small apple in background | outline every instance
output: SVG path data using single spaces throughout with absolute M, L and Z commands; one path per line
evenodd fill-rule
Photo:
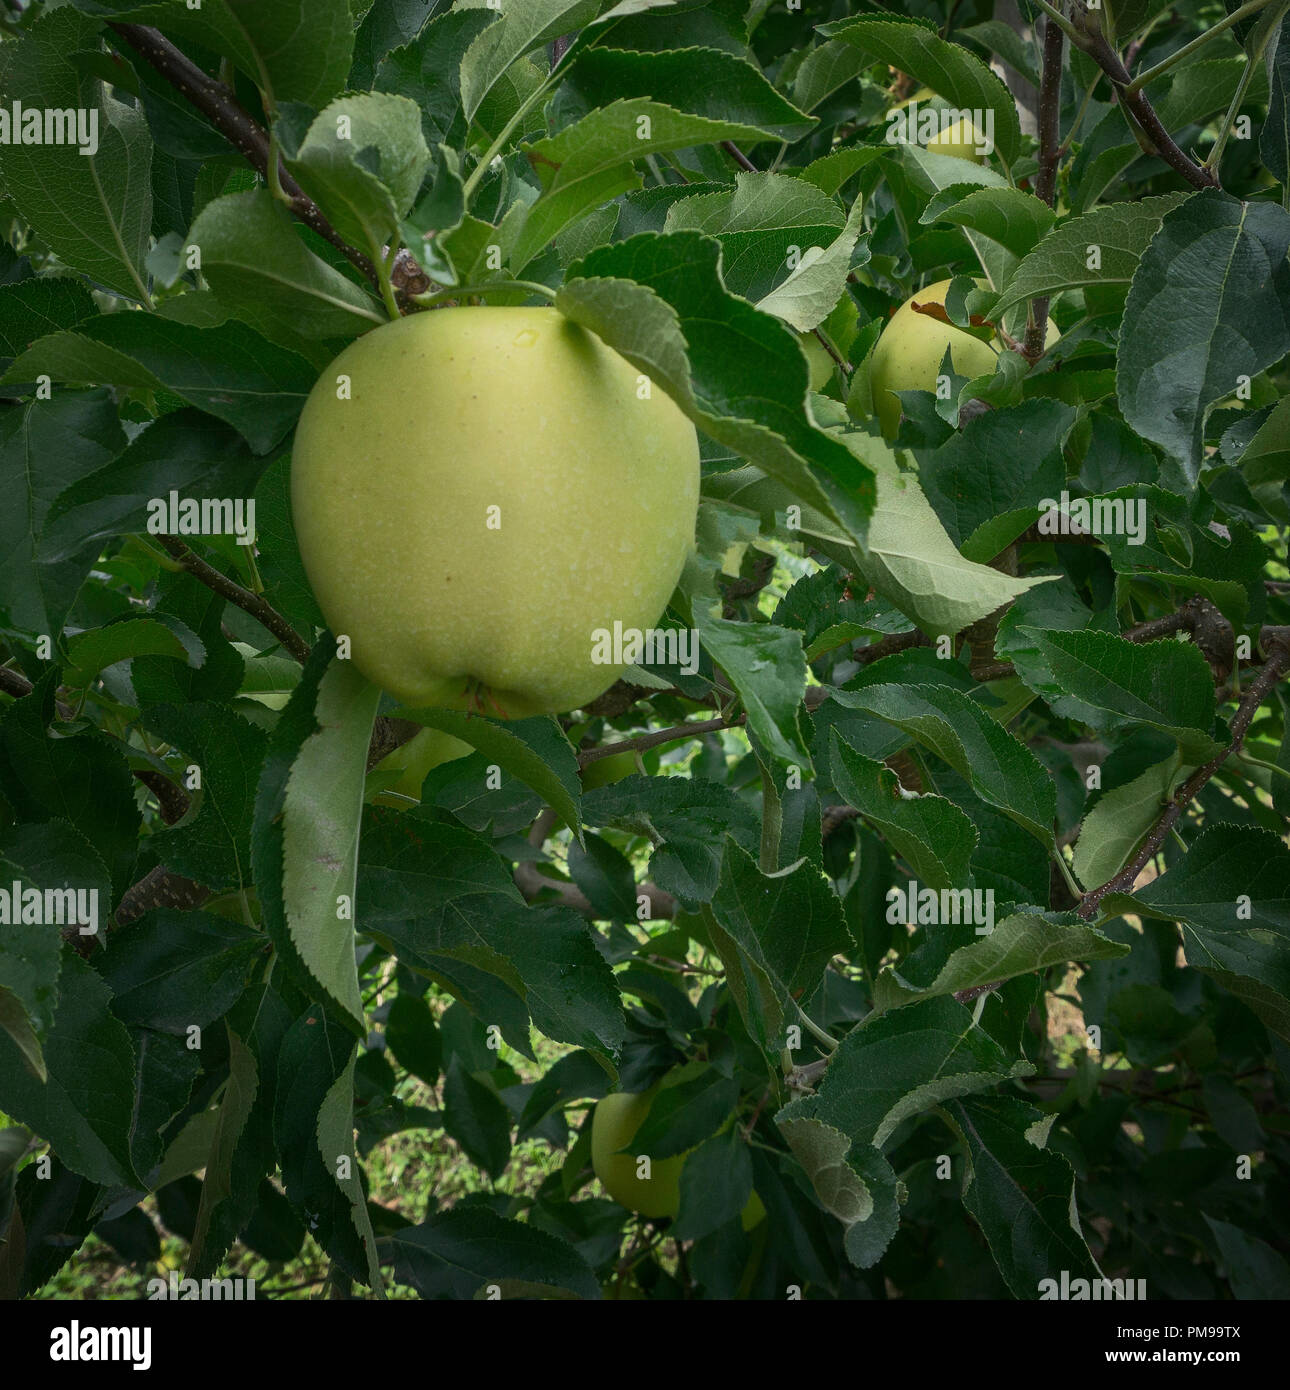
M 372 774 L 397 773 L 399 779 L 381 788 L 383 792 L 393 792 L 419 801 L 425 778 L 432 769 L 442 764 L 474 753 L 472 746 L 437 729 L 427 727 L 419 731 L 411 740 L 392 751 L 372 769 Z M 392 800 L 381 804 L 395 804 Z
M 452 707 L 510 718 L 580 708 L 613 684 L 623 668 L 593 661 L 594 632 L 656 627 L 693 545 L 700 484 L 696 429 L 669 397 L 599 339 L 552 308 L 461 307 L 417 313 L 373 330 L 345 349 L 315 384 L 298 424 L 292 462 L 292 509 L 302 560 L 330 630 L 350 638 L 354 663 L 363 674 L 409 706 Z
M 637 1156 L 616 1152 L 631 1141 L 646 1118 L 659 1091 L 677 1080 L 685 1068 L 676 1068 L 644 1093 L 612 1093 L 597 1102 L 592 1121 L 592 1163 L 595 1174 L 610 1197 L 630 1210 L 651 1218 L 676 1218 L 680 1204 L 680 1179 L 688 1154 L 651 1160 L 649 1179 L 637 1178 Z M 750 1195 L 740 1215 L 744 1230 L 752 1230 L 765 1216 L 764 1205 L 755 1191 Z
M 985 157 L 982 151 L 983 138 L 970 118 L 965 117 L 952 123 L 926 144 L 927 152 L 963 159 L 979 164 L 985 164 Z
M 821 393 L 829 384 L 835 369 L 835 363 L 825 347 L 813 332 L 798 333 L 798 339 L 808 360 L 810 371 L 810 390 Z
M 888 438 L 895 438 L 901 415 L 900 399 L 892 392 L 919 390 L 934 391 L 948 347 L 955 373 L 968 379 L 994 372 L 997 359 L 996 348 L 949 323 L 915 310 L 914 305 L 943 305 L 951 280 L 946 279 L 917 291 L 899 307 L 885 327 L 874 350 L 870 365 L 870 382 L 874 404 L 883 433 Z M 1061 336 L 1050 317 L 1046 334 L 1049 347 Z

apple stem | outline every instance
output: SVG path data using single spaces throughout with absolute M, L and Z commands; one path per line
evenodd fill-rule
M 490 292 L 523 290 L 532 295 L 542 296 L 553 303 L 556 293 L 548 287 L 537 282 L 511 279 L 504 279 L 473 285 L 460 286 L 435 292 L 410 296 L 412 301 L 424 308 L 431 308 L 473 296 L 481 296 Z

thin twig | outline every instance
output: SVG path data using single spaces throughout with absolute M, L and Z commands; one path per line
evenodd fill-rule
M 205 117 L 263 177 L 269 178 L 270 136 L 239 103 L 229 87 L 207 75 L 154 27 L 127 23 L 110 23 L 108 27 L 143 58 Z M 381 280 L 368 256 L 345 242 L 313 201 L 280 165 L 276 172 L 292 213 L 335 247 L 380 291 Z
M 1186 808 L 1233 753 L 1239 752 L 1256 711 L 1290 666 L 1290 632 L 1270 644 L 1262 671 L 1251 683 L 1229 726 L 1231 739 L 1229 744 L 1188 778 L 1166 808 L 1130 863 L 1110 880 L 1085 894 L 1077 911 L 1086 920 L 1094 917 L 1103 899 L 1111 893 L 1131 891 L 1140 873 L 1160 849 L 1170 832 L 1181 818 Z
M 1058 166 L 1062 158 L 1060 132 L 1061 84 L 1065 42 L 1065 36 L 1060 26 L 1049 16 L 1045 21 L 1043 60 L 1038 115 L 1039 165 L 1035 186 L 1035 195 L 1050 208 L 1054 206 Z M 1032 300 L 1025 334 L 1024 355 L 1032 364 L 1044 355 L 1051 297 L 1043 296 Z
M 279 640 L 284 649 L 302 665 L 309 659 L 310 648 L 283 617 L 262 597 L 244 588 L 203 560 L 174 536 L 160 535 L 155 539 L 176 560 L 184 570 L 208 588 L 254 617 Z

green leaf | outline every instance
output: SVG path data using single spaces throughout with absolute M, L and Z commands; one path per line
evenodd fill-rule
M 506 865 L 486 841 L 461 827 L 437 822 L 435 812 L 427 807 L 405 813 L 376 810 L 369 816 L 362 842 L 357 898 L 362 930 L 387 945 L 404 963 L 436 978 L 459 979 L 458 966 L 494 978 L 511 1003 L 507 1015 L 485 1014 L 486 1021 L 498 1023 L 509 1043 L 529 1055 L 528 1018 L 548 1036 L 608 1055 L 616 1053 L 624 1031 L 621 1006 L 610 970 L 595 948 L 593 936 L 585 920 L 569 909 L 526 907 Z
M 315 713 L 318 728 L 302 746 L 292 766 L 283 807 L 283 896 L 287 926 L 302 961 L 360 1031 L 366 1031 L 353 946 L 355 883 L 366 757 L 380 692 L 345 662 L 335 661 L 319 683 Z
M 1176 739 L 1185 757 L 1196 765 L 1210 758 L 1224 745 L 1214 739 L 1213 677 L 1203 655 L 1195 645 L 1173 641 L 1136 643 L 1099 631 L 1045 631 L 1027 626 L 1020 630 L 1051 672 L 1051 683 L 1021 672 L 1028 686 L 1043 696 L 1051 690 L 1069 694 L 1096 710 L 1167 733 Z
M 239 999 L 253 959 L 267 944 L 261 934 L 241 924 L 205 913 L 157 910 L 113 935 L 101 974 L 113 992 L 113 1013 L 124 1022 L 182 1036 L 193 1026 L 205 1027 L 220 1017 Z
M 1290 1297 L 1290 1263 L 1267 1243 L 1237 1226 L 1205 1215 L 1205 1219 L 1214 1235 L 1234 1297 L 1239 1300 L 1284 1300 Z
M 1126 784 L 1106 791 L 1084 820 L 1073 853 L 1072 868 L 1079 882 L 1090 890 L 1110 881 L 1127 862 L 1139 842 L 1163 812 L 1175 784 L 1195 770 L 1175 755 L 1154 765 Z
M 739 1098 L 739 1085 L 733 1078 L 726 1078 L 714 1067 L 707 1067 L 697 1075 L 675 1085 L 665 1087 L 657 1093 L 642 1124 L 625 1147 L 625 1151 L 633 1155 L 649 1155 L 653 1161 L 685 1154 L 715 1134 L 732 1114 Z
M 436 1215 L 420 1225 L 404 1228 L 380 1243 L 393 1256 L 397 1281 L 415 1288 L 422 1298 L 472 1299 L 480 1297 L 489 1285 L 496 1285 L 502 1297 L 574 1298 L 597 1299 L 600 1295 L 599 1281 L 580 1253 L 565 1242 L 528 1223 L 501 1218 L 483 1207 L 461 1205 Z
M 1077 419 L 1076 411 L 1056 400 L 1038 399 L 984 413 L 967 424 L 934 450 L 918 450 L 919 482 L 950 537 L 967 559 L 984 564 L 998 555 L 1038 517 L 1043 503 L 1055 501 L 1067 482 L 1063 446 Z
M 628 776 L 619 783 L 590 791 L 583 800 L 583 815 L 588 825 L 608 826 L 647 836 L 655 846 L 649 868 L 655 883 L 690 903 L 709 901 L 715 893 L 722 870 L 725 835 L 731 835 L 746 851 L 758 846 L 759 820 L 745 802 L 724 784 L 693 778 Z
M 64 679 L 71 688 L 83 689 L 92 683 L 102 671 L 118 662 L 144 655 L 164 656 L 183 661 L 192 666 L 200 665 L 172 630 L 162 622 L 149 618 L 133 618 L 79 634 L 68 641 L 69 665 L 64 668 Z M 205 654 L 199 651 L 195 654 L 199 657 Z
M 848 43 L 879 60 L 906 73 L 944 98 L 953 108 L 992 114 L 994 124 L 993 139 L 1004 162 L 1011 163 L 1021 150 L 1021 136 L 1016 105 L 1008 89 L 986 64 L 960 45 L 942 39 L 933 29 L 922 24 L 883 17 L 866 16 L 818 26 L 818 31 L 826 37 Z
M 733 1125 L 702 1143 L 689 1154 L 679 1176 L 680 1202 L 678 1218 L 669 1229 L 677 1239 L 694 1240 L 715 1231 L 740 1215 L 752 1191 L 752 1166 L 748 1147 Z
M 668 211 L 664 228 L 669 232 L 701 232 L 717 238 L 722 247 L 722 279 L 729 290 L 758 302 L 791 279 L 793 260 L 816 248 L 822 251 L 848 232 L 836 202 L 809 182 L 782 174 L 740 173 L 733 191 L 697 195 L 679 200 Z M 825 313 L 836 304 L 836 295 Z
M 948 997 L 938 997 L 868 1018 L 840 1041 L 813 1096 L 796 1099 L 777 1113 L 776 1122 L 816 1119 L 849 1136 L 854 1142 L 880 1148 L 904 1120 L 952 1099 L 995 1087 L 1008 1079 L 1032 1074 L 1035 1068 L 1027 1061 L 1010 1061 L 998 1044 L 972 1021 L 971 1011 Z
M 1052 210 L 1034 195 L 1011 187 L 976 187 L 950 186 L 932 198 L 918 220 L 923 226 L 944 222 L 977 232 L 1002 246 L 1015 257 L 1024 259 L 1050 231 L 1055 219 Z
M 570 82 L 577 100 L 585 110 L 607 106 L 621 99 L 647 97 L 674 110 L 720 122 L 738 124 L 753 132 L 750 138 L 773 138 L 790 144 L 808 135 L 818 123 L 783 97 L 751 62 L 727 51 L 710 47 L 674 48 L 659 52 L 626 51 L 606 46 L 585 48 L 576 58 Z
M 32 637 L 58 632 L 92 563 L 97 557 L 99 548 L 86 549 L 78 556 L 64 560 L 42 557 L 44 533 L 55 500 L 61 492 L 105 467 L 125 444 L 115 405 L 106 391 L 87 393 L 58 393 L 49 401 L 31 401 L 0 413 L 0 487 L 12 504 L 0 510 L 0 626 Z M 30 464 L 34 458 L 43 460 L 39 471 Z
M 57 1006 L 44 1050 L 49 1079 L 38 1081 L 20 1059 L 18 1048 L 5 1032 L 0 1030 L 0 1110 L 48 1141 L 71 1170 L 101 1184 L 137 1189 L 138 1181 L 132 1166 L 129 1141 L 134 1105 L 135 1049 L 124 1026 L 109 1013 L 110 992 L 99 976 L 70 949 L 64 948 Z
M 347 1066 L 328 1091 L 318 1111 L 315 1133 L 317 1145 L 325 1167 L 348 1200 L 349 1215 L 354 1232 L 366 1255 L 366 1282 L 380 1301 L 385 1297 L 383 1279 L 364 1186 L 361 1179 L 354 1143 L 354 1092 L 355 1054 L 351 1052 Z
M 559 231 L 590 209 L 641 185 L 633 161 L 648 155 L 724 141 L 754 141 L 766 138 L 766 131 L 749 123 L 694 115 L 642 96 L 617 100 L 597 108 L 557 134 L 522 147 L 542 182 L 542 194 L 530 208 L 515 204 L 504 222 L 501 237 L 504 258 L 514 273 L 521 271 Z
M 1290 848 L 1274 833 L 1249 825 L 1216 824 L 1207 826 L 1192 844 L 1189 853 L 1166 873 L 1132 895 L 1111 895 L 1101 904 L 1106 913 L 1136 912 L 1182 923 L 1183 945 L 1188 964 L 1208 974 L 1241 999 L 1279 1036 L 1290 1039 Z
M 442 1042 L 432 1012 L 426 1002 L 408 993 L 400 992 L 391 1006 L 385 1022 L 384 1033 L 386 1043 L 400 1065 L 431 1087 L 437 1084 L 441 1070 Z
M 98 313 L 87 287 L 76 279 L 42 277 L 0 286 L 0 358 L 11 358 L 24 350 L 33 341 L 50 333 L 70 328 Z
M 700 603 L 694 609 L 694 620 L 704 647 L 728 677 L 746 707 L 749 727 L 774 758 L 786 764 L 810 768 L 810 758 L 802 739 L 798 716 L 806 684 L 807 669 L 799 632 L 766 624 L 735 623 L 711 616 Z
M 862 200 L 857 199 L 843 229 L 827 247 L 808 247 L 789 277 L 757 302 L 759 308 L 784 320 L 800 332 L 813 329 L 824 322 L 846 292 L 846 283 L 855 259 L 855 247 L 862 225 Z
M 849 1259 L 859 1268 L 872 1268 L 882 1256 L 899 1227 L 899 1206 L 904 1190 L 885 1158 L 869 1144 L 853 1141 L 847 1134 L 817 1118 L 795 1117 L 782 1111 L 775 1122 L 810 1180 L 820 1204 L 845 1227 L 844 1243 Z
M 60 964 L 60 936 L 55 923 L 44 920 L 37 923 L 15 921 L 7 923 L 0 937 L 0 973 L 7 1002 L 2 1023 L 20 1047 L 35 1076 L 47 1079 L 40 1045 L 53 1024 Z M 80 889 L 98 894 L 100 924 L 112 899 L 107 869 L 89 841 L 67 821 L 53 820 L 41 824 L 16 826 L 0 835 L 0 883 L 44 890 Z M 91 925 L 77 922 L 77 911 L 66 912 L 66 926 Z
M 258 774 L 264 755 L 266 737 L 263 731 L 226 707 L 201 702 L 188 705 L 158 705 L 145 710 L 140 719 L 144 727 L 178 750 L 200 774 L 200 789 L 185 820 L 155 832 L 152 843 L 159 860 L 172 870 L 214 889 L 247 890 L 251 885 L 250 827 Z
M 1211 406 L 1290 352 L 1290 266 L 1285 265 L 1290 242 L 1290 213 L 1269 203 L 1242 203 L 1211 189 L 1194 195 L 1167 215 L 1135 274 L 1127 305 L 1117 362 L 1117 397 L 1125 420 L 1143 436 L 1167 449 L 1188 489 L 1194 488 L 1204 459 L 1204 424 Z
M 149 304 L 145 262 L 152 220 L 150 170 L 153 147 L 142 111 L 111 98 L 98 82 L 78 68 L 75 55 L 98 47 L 97 27 L 67 8 L 42 15 L 20 41 L 0 44 L 0 86 L 10 107 L 17 102 L 27 111 L 84 113 L 90 145 L 5 143 L 0 158 L 0 177 L 22 217 L 63 263 L 117 294 Z M 97 127 L 97 149 L 90 155 L 81 152 L 92 147 Z
M 789 999 L 816 989 L 831 958 L 851 946 L 840 901 L 816 866 L 804 861 L 773 875 L 763 874 L 752 857 L 727 836 L 720 881 L 706 918 L 717 933 L 712 940 L 726 967 L 733 992 L 736 978 L 757 981 L 757 992 L 769 990 L 774 1000 L 768 1016 L 746 1014 L 752 999 L 746 994 L 740 1006 L 750 1031 L 771 1053 L 783 1045 L 778 1019 L 795 1016 Z
M 878 1012 L 901 1007 L 925 998 L 945 996 L 1015 978 L 1073 960 L 1084 961 L 1119 957 L 1128 954 L 1129 947 L 1111 940 L 1087 924 L 1073 920 L 1053 920 L 1033 912 L 1014 913 L 994 925 L 994 930 L 975 942 L 955 949 L 930 985 L 912 986 L 893 965 L 881 973 L 874 984 L 874 1010 Z
M 1102 1278 L 1082 1234 L 1074 1202 L 1074 1174 L 1068 1159 L 1046 1147 L 1052 1117 L 1016 1098 L 974 1096 L 947 1105 L 948 1118 L 959 1135 L 971 1168 L 963 1187 L 963 1202 L 985 1235 L 995 1262 L 1016 1298 L 1038 1299 L 1043 1281 L 1054 1280 L 1059 1271 L 1086 1280 Z
M 918 880 L 937 890 L 965 884 L 969 877 L 969 865 L 978 834 L 970 819 L 949 800 L 932 794 L 921 795 L 905 791 L 895 773 L 857 751 L 835 727 L 831 732 L 831 761 L 834 784 L 850 806 L 855 807 L 909 864 Z
M 495 1182 L 506 1168 L 511 1152 L 511 1119 L 507 1108 L 493 1091 L 469 1073 L 458 1056 L 453 1056 L 449 1063 L 443 1084 L 443 1121 L 445 1130 L 460 1146 L 472 1163 L 487 1172 Z
M 196 8 L 181 0 L 75 0 L 79 7 L 91 14 L 161 27 L 166 34 L 190 40 L 231 59 L 273 103 L 296 100 L 319 108 L 344 85 L 352 61 L 354 46 L 354 21 L 348 0 L 203 0 Z
M 577 32 L 596 18 L 600 0 L 509 0 L 495 19 L 474 39 L 461 61 L 461 97 L 467 121 L 473 120 L 485 98 L 514 62 L 532 49 L 558 36 Z
M 271 450 L 293 426 L 318 373 L 301 358 L 273 344 L 247 326 L 232 321 L 212 328 L 191 327 L 153 315 L 121 312 L 82 323 L 75 331 L 54 334 L 38 341 L 17 359 L 1 382 L 28 382 L 45 373 L 55 382 L 104 385 L 149 390 L 164 389 L 238 429 L 259 454 Z
M 280 996 L 263 983 L 247 989 L 226 1020 L 230 1075 L 222 1094 L 207 1156 L 200 1203 L 189 1255 L 188 1273 L 194 1277 L 208 1277 L 214 1271 L 258 1205 L 261 1186 L 276 1165 L 272 1128 L 278 1050 L 292 1019 Z
M 853 45 L 833 38 L 810 50 L 798 68 L 793 80 L 792 90 L 794 102 L 802 111 L 810 112 L 834 92 L 861 74 L 869 64 L 866 55 Z
M 44 824 L 53 821 L 68 822 L 81 832 L 102 860 L 111 878 L 113 901 L 129 886 L 138 850 L 140 819 L 129 768 L 120 746 L 98 730 L 51 735 L 57 668 L 51 668 L 28 696 L 15 701 L 0 713 L 0 789 L 18 821 Z M 101 903 L 98 927 L 102 928 L 110 902 Z
M 500 12 L 486 7 L 472 8 L 458 6 L 434 16 L 410 42 L 389 52 L 381 63 L 374 84 L 376 89 L 410 98 L 419 105 L 424 137 L 430 147 L 441 144 L 457 150 L 465 145 L 467 121 L 461 108 L 461 62 L 471 44 L 487 26 L 497 21 Z
M 969 780 L 977 794 L 1051 848 L 1056 807 L 1055 787 L 1042 763 L 1026 746 L 999 725 L 979 702 L 946 685 L 916 684 L 873 684 L 854 691 L 836 690 L 831 697 L 844 707 L 863 710 L 904 731 Z
M 556 720 L 548 715 L 506 722 L 475 713 L 436 708 L 399 708 L 394 715 L 450 734 L 482 752 L 490 761 L 536 790 L 580 841 L 582 833 L 578 804 L 581 788 L 576 759 Z
M 374 263 L 383 259 L 386 244 L 396 238 L 400 223 L 412 207 L 430 163 L 430 153 L 422 133 L 420 113 L 415 101 L 381 91 L 344 97 L 331 103 L 316 117 L 295 154 L 286 160 L 288 169 L 326 213 L 335 228 L 349 244 L 363 250 Z
M 1259 136 L 1259 151 L 1262 162 L 1284 187 L 1290 180 L 1290 15 L 1282 19 L 1275 49 L 1271 56 L 1270 67 L 1271 88 L 1268 105 L 1268 115 Z
M 794 335 L 781 323 L 726 291 L 719 278 L 720 247 L 712 239 L 693 233 L 642 234 L 596 251 L 571 267 L 555 301 L 560 311 L 594 332 L 663 388 L 704 432 L 782 481 L 800 505 L 813 507 L 855 537 L 863 534 L 874 496 L 873 480 L 867 466 L 814 424 L 803 411 L 809 380 L 808 367 Z
M 308 250 L 298 236 L 290 213 L 264 188 L 217 199 L 206 205 L 188 233 L 188 245 L 200 249 L 202 272 L 217 297 L 238 317 L 272 338 L 275 324 L 282 323 L 307 337 L 330 338 L 350 336 L 387 319 L 374 300 L 339 272 Z
M 1032 587 L 1048 582 L 1045 576 L 1014 578 L 960 555 L 923 492 L 915 475 L 898 473 L 882 456 L 883 447 L 866 435 L 842 435 L 841 440 L 866 449 L 867 457 L 877 465 L 878 499 L 863 550 L 854 562 L 869 583 L 930 636 L 952 635 L 1007 605 Z
M 1129 284 L 1166 215 L 1183 205 L 1187 196 L 1179 193 L 1147 198 L 1131 203 L 1111 203 L 1078 217 L 1068 219 L 1047 235 L 1018 265 L 990 312 L 996 318 L 1021 301 L 1084 287 Z
M 282 1040 L 277 1062 L 279 1081 L 274 1098 L 273 1128 L 278 1160 L 287 1197 L 315 1240 L 350 1277 L 379 1289 L 379 1272 L 374 1269 L 374 1242 L 354 1204 L 363 1200 L 352 1147 L 353 1123 L 352 1116 L 354 1039 L 348 1020 L 340 1019 L 318 1000 L 297 1016 Z M 341 1159 L 349 1159 L 350 1175 L 346 1177 Z

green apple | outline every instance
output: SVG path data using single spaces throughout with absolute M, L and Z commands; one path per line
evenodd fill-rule
M 981 150 L 982 136 L 970 118 L 964 117 L 952 123 L 926 144 L 928 152 L 967 160 L 979 164 L 985 164 L 985 158 Z
M 835 362 L 814 332 L 798 333 L 798 339 L 808 360 L 810 372 L 810 390 L 817 392 L 824 391 L 832 379 L 835 367 Z
M 693 546 L 699 485 L 696 429 L 668 396 L 592 334 L 550 308 L 460 307 L 417 313 L 372 331 L 345 349 L 314 386 L 298 424 L 292 462 L 292 508 L 300 552 L 317 601 L 334 634 L 347 637 L 358 670 L 407 705 L 465 708 L 510 718 L 579 708 L 613 685 L 623 666 L 596 660 L 616 629 L 645 631 L 657 624 Z
M 997 358 L 996 348 L 953 325 L 915 310 L 914 305 L 943 305 L 951 282 L 948 278 L 919 290 L 900 306 L 885 327 L 874 350 L 870 365 L 870 382 L 874 404 L 885 437 L 894 438 L 901 417 L 900 401 L 893 392 L 909 390 L 935 391 L 947 348 L 956 374 L 970 378 L 994 372 Z M 1046 340 L 1050 347 L 1060 335 L 1050 317 Z
M 676 1218 L 680 1203 L 680 1179 L 688 1154 L 651 1160 L 649 1178 L 637 1178 L 637 1156 L 616 1152 L 630 1143 L 647 1116 L 655 1097 L 676 1075 L 675 1070 L 644 1093 L 612 1093 L 597 1103 L 592 1122 L 592 1163 L 595 1174 L 610 1197 L 628 1209 L 650 1218 Z M 765 1208 L 755 1190 L 750 1195 L 741 1213 L 741 1224 L 749 1231 L 765 1217 Z
M 474 750 L 470 745 L 440 730 L 428 727 L 419 731 L 411 740 L 392 751 L 371 770 L 375 773 L 398 773 L 398 780 L 383 789 L 419 800 L 424 779 L 432 769 L 442 764 L 471 754 Z
M 582 783 L 584 791 L 616 783 L 640 771 L 635 753 L 630 751 L 597 759 L 586 766 L 582 775 Z

